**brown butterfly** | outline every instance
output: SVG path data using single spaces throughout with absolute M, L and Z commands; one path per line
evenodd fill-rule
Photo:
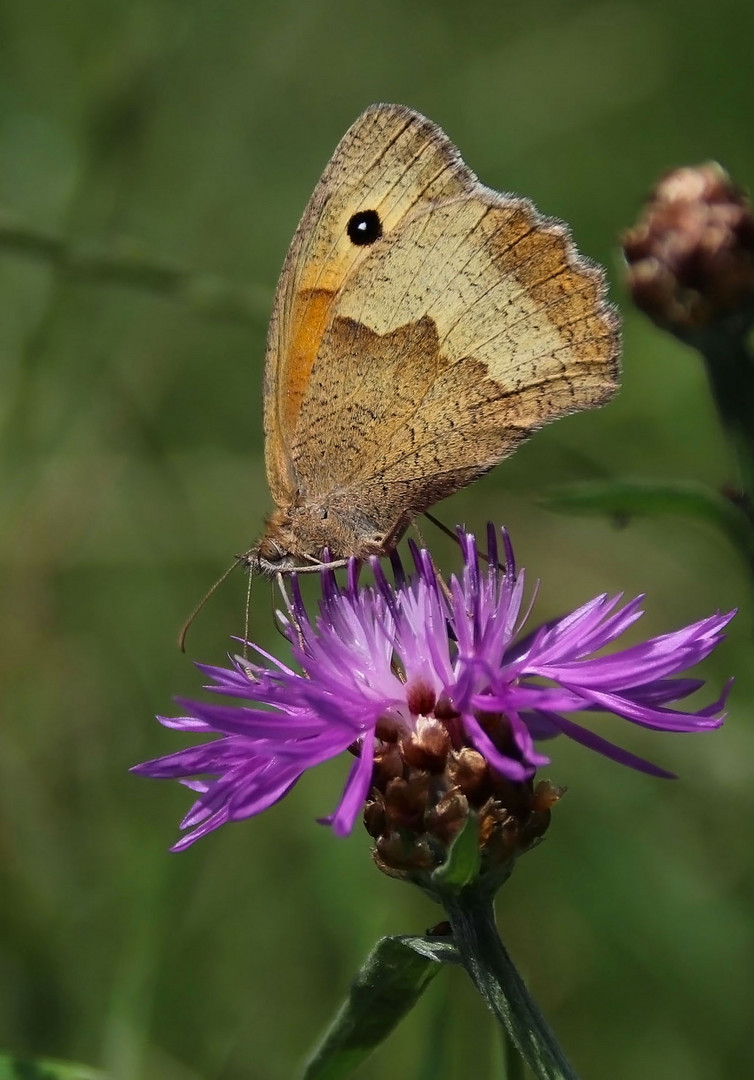
M 264 388 L 266 470 L 276 507 L 258 544 L 242 557 L 253 571 L 269 575 L 318 564 L 327 550 L 332 561 L 389 554 L 416 516 L 485 473 L 546 422 L 605 402 L 617 390 L 619 345 L 618 317 L 606 300 L 603 270 L 578 254 L 563 223 L 541 216 L 527 199 L 497 193 L 480 184 L 441 129 L 418 113 L 401 105 L 378 104 L 367 109 L 342 138 L 313 194 L 295 234 L 278 283 L 268 335 Z

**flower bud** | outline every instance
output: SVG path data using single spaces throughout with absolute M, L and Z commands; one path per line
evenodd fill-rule
M 456 786 L 467 796 L 476 800 L 486 793 L 489 783 L 489 771 L 486 760 L 481 753 L 469 747 L 465 747 L 452 755 L 448 763 L 448 774 L 451 781 Z
M 428 774 L 419 771 L 413 773 L 408 779 L 394 778 L 389 782 L 385 791 L 384 799 L 389 829 L 402 829 L 421 830 L 425 813 L 429 805 L 430 791 L 430 780 Z
M 628 266 L 628 283 L 636 305 L 658 324 L 683 338 L 733 315 L 738 315 L 748 324 L 754 316 L 754 217 L 749 200 L 717 163 L 711 163 L 674 170 L 659 181 L 638 224 L 623 236 L 623 247 Z
M 391 779 L 403 776 L 403 759 L 398 745 L 392 742 L 378 744 L 374 757 L 372 784 L 379 788 L 383 789 Z
M 433 893 L 433 873 L 446 862 L 452 844 L 472 815 L 477 819 L 475 830 L 480 852 L 480 875 L 494 889 L 507 879 L 517 858 L 537 843 L 550 823 L 550 809 L 564 791 L 545 781 L 512 781 L 497 774 L 479 751 L 467 745 L 453 751 L 447 726 L 454 724 L 454 716 L 445 720 L 419 715 L 410 731 L 405 731 L 398 741 L 377 742 L 371 791 L 364 810 L 364 825 L 374 840 L 373 856 L 378 867 L 390 876 L 413 881 Z M 506 729 L 497 714 L 485 714 L 485 720 L 493 734 L 505 734 Z
M 434 773 L 442 772 L 445 767 L 448 754 L 451 749 L 451 740 L 447 729 L 444 724 L 433 718 L 419 717 L 416 723 L 416 729 L 401 741 L 400 746 L 404 761 L 411 766 Z
M 459 791 L 451 788 L 436 804 L 428 813 L 426 819 L 426 830 L 443 843 L 449 845 L 460 831 L 469 816 L 469 803 L 465 796 Z
M 435 857 L 426 840 L 413 838 L 407 839 L 397 832 L 378 838 L 373 854 L 377 867 L 389 876 L 402 878 L 414 872 L 430 870 L 435 862 Z
M 365 827 L 370 836 L 376 839 L 386 833 L 388 828 L 388 823 L 383 794 L 379 791 L 375 791 L 371 799 L 365 804 L 364 815 L 364 821 Z
M 547 780 L 541 780 L 536 783 L 530 802 L 530 806 L 533 811 L 540 812 L 544 812 L 548 811 L 562 798 L 566 791 L 565 787 L 555 785 Z

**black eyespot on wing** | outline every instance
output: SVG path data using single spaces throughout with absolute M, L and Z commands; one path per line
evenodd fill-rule
M 383 232 L 381 220 L 377 211 L 371 209 L 358 212 L 351 217 L 347 226 L 348 236 L 355 245 L 360 246 L 372 244 L 381 237 Z

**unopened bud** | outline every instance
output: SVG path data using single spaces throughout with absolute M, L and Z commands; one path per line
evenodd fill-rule
M 388 827 L 392 829 L 420 829 L 429 800 L 430 788 L 430 779 L 428 774 L 419 772 L 413 775 L 407 780 L 396 778 L 389 782 L 385 791 L 385 807 L 388 820 Z
M 402 876 L 401 871 L 424 870 L 431 868 L 435 862 L 434 857 L 426 840 L 414 838 L 408 840 L 396 832 L 378 839 L 373 853 L 375 861 L 381 870 L 391 876 Z
M 397 743 L 389 742 L 379 746 L 375 753 L 372 782 L 375 787 L 383 790 L 392 779 L 403 776 L 403 760 Z
M 530 801 L 530 806 L 533 811 L 538 812 L 548 811 L 562 798 L 566 791 L 565 787 L 555 785 L 549 781 L 545 780 L 539 780 L 536 785 Z
M 444 887 L 434 873 L 446 863 L 460 834 L 479 848 L 478 874 L 490 889 L 497 889 L 511 872 L 517 858 L 537 843 L 550 823 L 550 808 L 563 792 L 544 780 L 534 787 L 531 780 L 514 781 L 495 771 L 480 750 L 459 741 L 464 735 L 450 700 L 441 697 L 432 716 L 419 713 L 395 735 L 393 726 L 386 724 L 387 740 L 376 744 L 371 790 L 364 809 L 364 825 L 374 841 L 373 856 L 378 867 L 391 876 L 418 884 L 431 893 Z M 496 746 L 510 739 L 510 722 L 503 713 L 480 712 L 477 719 Z M 429 689 L 416 682 L 414 700 L 429 701 Z M 464 827 L 473 823 L 473 828 L 467 837 Z
M 506 808 L 498 804 L 491 798 L 481 809 L 479 815 L 479 832 L 481 845 L 487 845 L 495 832 L 501 833 L 503 828 L 507 826 L 509 832 L 515 832 L 518 824 Z M 516 844 L 511 840 L 511 850 Z
M 636 304 L 658 324 L 684 337 L 732 315 L 738 315 L 747 322 L 754 318 L 754 217 L 749 200 L 717 163 L 677 169 L 659 181 L 638 224 L 623 236 L 623 247 L 628 266 L 628 283 Z
M 465 796 L 459 791 L 454 789 L 446 793 L 427 814 L 426 823 L 427 831 L 445 844 L 449 844 L 461 830 L 469 815 L 469 804 Z
M 364 822 L 367 832 L 375 839 L 384 834 L 387 828 L 387 816 L 385 808 L 383 796 L 380 792 L 375 792 L 373 797 L 365 804 L 364 813 Z
M 451 746 L 450 736 L 444 724 L 435 719 L 419 717 L 416 723 L 416 729 L 401 741 L 400 747 L 404 759 L 410 766 L 436 773 L 443 772 Z
M 448 763 L 448 774 L 453 784 L 457 786 L 470 800 L 479 802 L 480 796 L 484 795 L 489 784 L 489 771 L 485 758 L 479 752 L 468 747 L 465 747 L 452 755 Z

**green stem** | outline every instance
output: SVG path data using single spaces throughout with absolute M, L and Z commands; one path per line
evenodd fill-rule
M 76 244 L 63 237 L 13 222 L 0 216 L 0 249 L 48 263 L 81 280 L 125 286 L 179 301 L 202 315 L 265 326 L 271 298 L 267 290 L 260 287 L 237 285 L 224 279 L 194 273 L 170 262 L 154 258 L 136 246 L 123 243 L 114 248 L 88 247 Z
M 453 931 L 455 942 L 463 964 L 486 1003 L 510 1037 L 521 1055 L 538 1080 L 578 1080 L 577 1076 L 514 965 L 497 932 L 492 896 L 471 886 L 454 895 L 448 894 L 442 898 Z
M 738 463 L 741 485 L 746 498 L 744 508 L 750 518 L 754 522 L 754 360 L 746 342 L 746 326 L 721 324 L 712 327 L 690 339 L 703 355 L 710 385 L 725 432 L 733 448 Z

